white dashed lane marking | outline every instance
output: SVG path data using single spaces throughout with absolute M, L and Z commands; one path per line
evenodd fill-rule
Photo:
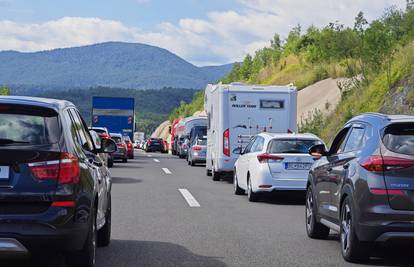
M 157 159 L 154 159 L 153 158 L 154 162 L 158 163 L 161 162 Z
M 190 192 L 186 189 L 178 189 L 179 191 L 187 202 L 190 207 L 200 207 L 200 205 L 199 203 Z
M 171 174 L 173 173 L 167 168 L 162 168 L 162 169 L 165 173 L 170 175 Z

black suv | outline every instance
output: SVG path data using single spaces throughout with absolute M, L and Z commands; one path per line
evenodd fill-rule
M 306 228 L 308 236 L 312 238 L 324 238 L 328 236 L 331 229 L 340 233 L 340 240 L 343 257 L 348 261 L 356 261 L 370 257 L 369 249 L 373 242 L 403 241 L 414 242 L 414 116 L 391 116 L 374 113 L 367 113 L 356 117 L 348 122 L 335 138 L 329 151 L 322 145 L 315 146 L 310 149 L 310 153 L 316 156 L 321 153 L 321 157 L 310 170 L 306 202 Z
M 75 106 L 71 102 L 48 99 L 23 97 L 0 97 L 0 257 L 9 258 L 27 256 L 31 253 L 58 252 L 66 253 L 67 266 L 94 266 L 96 245 L 106 246 L 110 243 L 111 225 L 111 178 L 105 165 L 97 154 L 116 151 L 116 144 L 111 140 L 104 140 L 101 144 L 94 142 L 83 120 Z

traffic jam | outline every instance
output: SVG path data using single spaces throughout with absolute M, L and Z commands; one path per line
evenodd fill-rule
M 363 113 L 349 120 L 339 131 L 329 146 L 318 136 L 308 133 L 297 133 L 297 89 L 293 86 L 256 86 L 236 83 L 232 84 L 210 84 L 205 88 L 204 110 L 200 115 L 177 119 L 172 122 L 168 140 L 153 136 L 146 137 L 135 128 L 134 117 L 136 112 L 133 98 L 94 97 L 92 101 L 92 123 L 88 124 L 73 103 L 67 101 L 32 97 L 0 96 L 0 265 L 2 260 L 20 261 L 42 253 L 63 254 L 64 266 L 90 267 L 97 266 L 98 247 L 111 250 L 112 221 L 120 222 L 113 204 L 118 198 L 112 193 L 116 188 L 113 174 L 131 165 L 135 176 L 145 171 L 137 167 L 146 155 L 150 157 L 162 156 L 185 160 L 188 165 L 182 168 L 190 179 L 193 171 L 210 178 L 208 184 L 229 181 L 232 185 L 232 194 L 247 198 L 248 204 L 238 201 L 242 205 L 266 206 L 269 199 L 280 195 L 299 195 L 299 205 L 302 230 L 312 242 L 323 240 L 331 244 L 332 235 L 338 243 L 338 253 L 342 254 L 343 262 L 360 263 L 369 259 L 375 252 L 377 245 L 393 246 L 408 242 L 411 246 L 414 239 L 414 117 L 402 115 L 386 115 L 378 113 Z M 187 201 L 193 196 L 184 189 L 179 189 Z M 146 195 L 150 202 L 158 199 L 157 195 Z M 194 260 L 190 265 L 170 264 L 176 266 L 197 266 Z M 212 192 L 216 199 L 221 199 L 217 192 Z M 155 262 L 154 266 L 168 265 Z M 122 266 L 123 258 L 116 260 Z

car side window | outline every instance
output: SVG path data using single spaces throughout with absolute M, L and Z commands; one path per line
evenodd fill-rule
M 246 147 L 244 151 L 244 154 L 250 153 L 252 146 L 254 143 L 256 139 L 257 138 L 253 138 Z
M 258 136 L 252 146 L 251 151 L 252 152 L 258 152 L 263 150 L 264 142 L 264 138 L 259 136 L 259 138 Z
M 353 127 L 350 133 L 345 146 L 344 151 L 344 152 L 357 151 L 361 149 L 363 147 L 364 141 L 365 128 L 359 127 Z
M 84 123 L 80 116 L 79 116 L 78 112 L 73 109 L 70 109 L 70 113 L 72 116 L 78 135 L 80 144 L 82 148 L 88 151 L 92 151 L 94 147 L 92 139 L 90 137 L 89 133 L 86 132 Z
M 335 138 L 333 142 L 332 143 L 331 148 L 329 152 L 330 155 L 338 154 L 343 152 L 346 139 L 348 133 L 350 129 L 350 127 L 349 127 L 342 129 Z

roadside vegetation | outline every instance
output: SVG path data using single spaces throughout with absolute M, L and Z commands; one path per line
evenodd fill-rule
M 351 77 L 349 84 L 341 85 L 342 100 L 334 112 L 326 117 L 319 111 L 315 111 L 310 118 L 302 122 L 299 128 L 303 132 L 311 132 L 321 136 L 324 140 L 329 141 L 343 123 L 352 117 L 362 112 L 373 112 L 380 111 L 387 94 L 403 80 L 413 74 L 414 70 L 414 0 L 407 0 L 406 8 L 402 10 L 394 6 L 386 9 L 381 17 L 369 23 L 361 11 L 355 18 L 353 27 L 347 27 L 337 22 L 331 23 L 325 27 L 319 28 L 312 26 L 305 30 L 299 25 L 293 28 L 286 39 L 282 40 L 277 33 L 273 38 L 270 46 L 256 51 L 254 55 L 247 55 L 242 62 L 235 64 L 231 72 L 221 81 L 225 83 L 242 82 L 250 84 L 279 85 L 293 83 L 300 89 L 326 78 Z M 199 94 L 191 104 L 183 104 L 171 114 L 170 119 L 188 114 L 184 111 L 202 109 L 203 96 Z M 413 94 L 409 92 L 406 96 L 414 99 Z

